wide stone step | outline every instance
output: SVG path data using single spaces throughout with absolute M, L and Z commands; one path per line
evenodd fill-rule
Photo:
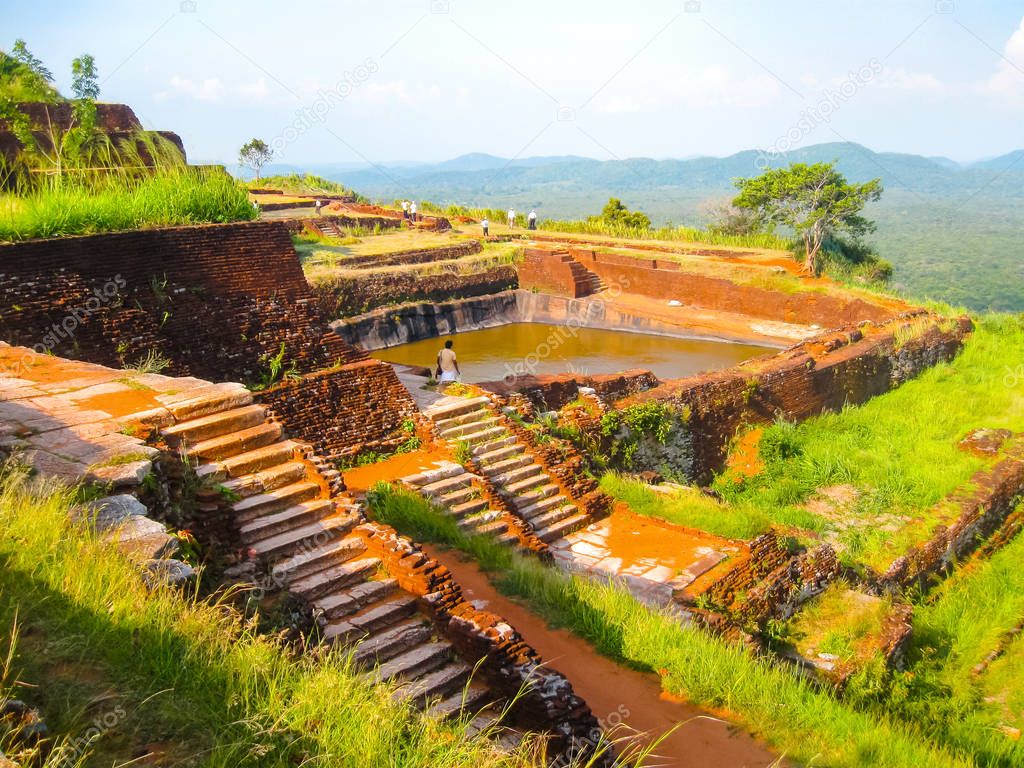
M 482 498 L 482 492 L 477 488 L 470 485 L 448 493 L 438 499 L 441 504 L 450 509 L 451 508 L 474 500 Z
M 248 548 L 257 556 L 266 559 L 271 559 L 298 554 L 296 550 L 301 549 L 311 552 L 328 544 L 346 534 L 355 524 L 353 517 L 346 515 L 335 515 L 287 530 L 271 537 L 249 543 Z
M 454 426 L 440 432 L 440 436 L 445 440 L 456 441 L 467 435 L 478 433 L 497 425 L 499 420 L 494 416 Z
M 474 457 L 484 469 L 485 472 L 497 471 L 498 472 L 503 471 L 500 469 L 495 470 L 496 466 L 505 461 L 521 460 L 525 458 L 528 462 L 533 460 L 525 452 L 525 446 L 520 443 L 511 442 L 511 444 L 505 445 L 488 452 L 484 452 L 476 453 L 474 448 Z M 515 439 L 510 437 L 508 440 L 512 441 Z
M 489 454 L 493 454 L 497 452 L 517 444 L 523 452 L 525 448 L 522 444 L 515 441 L 515 435 L 508 434 L 496 439 L 478 443 L 474 445 L 472 453 L 474 459 L 478 459 Z
M 392 626 L 371 636 L 360 642 L 353 654 L 353 660 L 358 664 L 365 666 L 380 664 L 431 639 L 433 635 L 433 627 L 420 617 L 407 620 Z
M 267 417 L 265 409 L 259 405 L 248 405 L 242 407 L 216 413 L 174 425 L 161 430 L 163 436 L 171 447 L 177 447 L 182 444 L 193 445 L 226 434 L 245 430 L 265 422 Z
M 588 515 L 580 513 L 571 517 L 563 519 L 544 529 L 537 531 L 537 536 L 546 543 L 549 543 L 565 536 L 589 524 L 590 520 Z
M 398 589 L 397 580 L 390 578 L 367 581 L 353 586 L 347 590 L 333 593 L 317 600 L 313 603 L 314 608 L 320 612 L 326 621 L 345 617 L 356 613 L 372 603 L 382 601 L 396 593 Z
M 470 486 L 474 478 L 472 474 L 464 470 L 461 474 L 448 477 L 419 487 L 420 492 L 434 498 L 438 498 L 448 493 L 459 490 Z
M 505 492 L 515 496 L 519 496 L 532 489 L 550 482 L 551 478 L 540 470 L 531 474 L 522 479 L 506 484 L 495 481 L 496 484 L 503 488 Z
M 359 537 L 345 536 L 349 529 L 341 529 L 337 537 L 321 545 L 313 545 L 317 538 L 310 540 L 310 546 L 303 547 L 293 555 L 275 564 L 270 572 L 276 584 L 286 585 L 293 581 L 306 578 L 322 571 L 361 556 L 366 550 L 365 542 Z M 343 518 L 353 526 L 358 522 L 358 518 L 351 517 Z
M 506 431 L 500 427 L 492 427 L 481 431 L 465 435 L 460 438 L 459 442 L 463 442 L 469 444 L 470 446 L 494 440 L 503 434 Z
M 260 424 L 249 429 L 214 438 L 189 446 L 186 452 L 188 456 L 204 461 L 215 461 L 230 458 L 276 442 L 281 438 L 283 431 L 281 424 L 272 422 Z
M 494 475 L 490 478 L 495 485 L 507 487 L 510 491 L 512 485 L 540 475 L 544 472 L 539 464 L 531 462 L 502 473 Z
M 305 478 L 308 470 L 307 465 L 302 462 L 287 462 L 224 482 L 220 485 L 227 489 L 240 498 L 246 498 L 295 483 Z
M 559 493 L 558 487 L 553 484 L 549 484 L 534 488 L 512 499 L 513 506 L 518 510 L 522 510 Z
M 254 495 L 232 504 L 232 508 L 239 523 L 243 525 L 263 515 L 270 514 L 287 508 L 321 495 L 322 490 L 319 484 L 303 480 L 267 492 Z
M 494 521 L 502 518 L 504 513 L 499 510 L 490 510 L 472 515 L 459 520 L 458 526 L 466 530 L 475 530 Z
M 452 645 L 446 642 L 434 642 L 419 646 L 396 657 L 381 665 L 367 675 L 368 679 L 386 682 L 398 679 L 414 679 L 430 672 L 446 664 L 452 658 Z
M 493 415 L 489 409 L 485 408 L 478 408 L 478 409 L 459 415 L 447 418 L 433 419 L 435 425 L 440 432 L 458 425 L 483 419 Z
M 215 413 L 248 405 L 252 403 L 253 397 L 252 393 L 239 384 L 226 383 L 201 388 L 191 391 L 185 399 L 176 400 L 165 404 L 166 409 L 172 414 L 178 423 L 203 417 Z
M 451 506 L 448 510 L 457 518 L 463 518 L 485 510 L 489 505 L 487 500 L 483 498 L 478 498 Z
M 498 537 L 508 532 L 509 528 L 509 524 L 503 519 L 499 519 L 478 527 L 472 530 L 473 535 Z
M 487 689 L 478 685 L 471 685 L 467 688 L 462 688 L 446 698 L 435 703 L 425 711 L 428 716 L 444 720 L 459 716 L 463 712 L 472 713 L 488 705 L 493 697 Z
M 549 511 L 531 518 L 530 523 L 538 530 L 545 529 L 552 525 L 577 513 L 577 506 L 570 504 L 566 504 L 562 506 L 556 507 Z
M 239 527 L 243 542 L 250 543 L 263 540 L 290 530 L 295 529 L 325 518 L 332 514 L 335 510 L 335 502 L 330 499 L 314 499 L 285 509 L 276 513 L 259 517 Z
M 445 462 L 441 466 L 413 475 L 402 478 L 401 482 L 413 488 L 419 488 L 442 480 L 460 475 L 466 472 L 465 468 L 460 465 L 453 462 Z
M 290 440 L 283 440 L 272 444 L 225 459 L 220 462 L 230 477 L 239 477 L 290 461 L 300 448 L 299 444 Z
M 292 581 L 289 585 L 289 590 L 311 602 L 335 590 L 342 589 L 353 583 L 369 578 L 381 566 L 380 558 L 371 557 L 354 560 L 330 567 L 306 577 Z
M 395 694 L 397 700 L 413 701 L 422 706 L 434 700 L 441 700 L 457 691 L 463 690 L 470 678 L 473 669 L 460 661 L 455 661 L 424 675 L 401 687 Z
M 519 515 L 524 518 L 531 521 L 540 515 L 550 511 L 565 504 L 567 500 L 564 496 L 558 495 L 546 497 L 534 504 L 523 507 L 518 507 Z
M 510 453 L 498 460 L 486 463 L 483 456 L 477 458 L 478 463 L 481 465 L 483 473 L 492 478 L 529 465 L 535 463 L 532 457 L 524 452 L 520 447 L 519 452 L 514 454 Z M 503 451 L 494 452 L 500 455 Z M 506 449 L 506 453 L 510 449 Z
M 457 402 L 450 402 L 432 406 L 425 411 L 426 415 L 433 420 L 449 418 L 477 410 L 482 406 L 489 405 L 491 401 L 485 395 L 472 398 L 462 398 Z
M 324 632 L 325 638 L 333 642 L 351 643 L 364 639 L 373 633 L 400 622 L 417 612 L 416 598 L 408 593 L 401 593 L 384 601 L 372 604 L 353 615 L 329 623 Z

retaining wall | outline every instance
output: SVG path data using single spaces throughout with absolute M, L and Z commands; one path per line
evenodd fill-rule
M 663 382 L 661 386 L 615 403 L 617 408 L 648 400 L 664 401 L 690 413 L 687 428 L 693 447 L 692 466 L 675 468 L 702 482 L 723 466 L 729 442 L 742 424 L 770 423 L 780 417 L 799 421 L 826 411 L 838 411 L 846 404 L 860 404 L 895 387 L 937 363 L 954 358 L 973 325 L 967 317 L 951 323 L 921 310 L 884 325 L 839 330 L 793 346 L 779 354 L 762 356 L 732 368 L 685 379 Z M 899 334 L 915 334 L 900 341 Z

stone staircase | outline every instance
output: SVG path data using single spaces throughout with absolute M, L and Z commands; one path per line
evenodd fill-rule
M 190 459 L 204 484 L 218 486 L 222 498 L 229 499 L 229 513 L 248 558 L 258 564 L 257 571 L 266 574 L 267 591 L 284 590 L 310 607 L 324 641 L 349 647 L 367 680 L 397 684 L 395 697 L 411 701 L 440 717 L 454 716 L 465 709 L 476 711 L 495 704 L 495 698 L 485 685 L 470 680 L 472 669 L 458 658 L 451 644 L 438 638 L 416 595 L 403 590 L 387 572 L 381 559 L 368 553 L 365 520 L 357 504 L 338 495 L 337 471 L 318 465 L 308 445 L 284 438 L 280 424 L 274 422 L 243 388 L 213 388 L 183 412 L 190 416 L 162 430 L 164 441 Z
M 434 423 L 441 438 L 452 444 L 466 443 L 481 473 L 493 485 L 519 517 L 530 524 L 541 541 L 550 543 L 591 523 L 588 515 L 581 513 L 529 452 L 526 445 L 516 440 L 504 423 L 504 418 L 495 411 L 487 397 L 470 398 L 447 398 L 427 409 L 426 414 Z
M 344 233 L 340 231 L 336 225 L 328 219 L 326 220 L 312 220 L 312 222 L 323 236 L 339 239 L 344 237 Z
M 587 268 L 569 253 L 561 254 L 561 260 L 569 266 L 576 286 L 576 298 L 582 298 L 606 290 L 607 286 L 599 276 Z
M 481 487 L 480 478 L 466 470 L 462 465 L 452 462 L 446 462 L 437 468 L 402 478 L 401 482 L 444 508 L 452 516 L 457 519 L 459 527 L 474 535 L 494 535 L 501 543 L 516 544 L 518 536 L 511 531 L 503 511 L 492 509 Z

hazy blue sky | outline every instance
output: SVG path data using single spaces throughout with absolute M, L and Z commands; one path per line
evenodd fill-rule
M 53 69 L 66 93 L 70 58 L 84 51 L 96 55 L 102 79 L 102 99 L 131 104 L 147 127 L 178 131 L 194 161 L 233 161 L 240 143 L 254 135 L 277 143 L 280 161 L 441 160 L 474 150 L 507 156 L 578 154 L 604 159 L 638 156 L 677 157 L 848 140 L 879 150 L 904 151 L 969 160 L 1024 148 L 1024 4 L 1018 0 L 691 0 L 499 2 L 476 0 L 403 0 L 399 2 L 217 2 L 1 2 L 5 48 L 19 35 Z

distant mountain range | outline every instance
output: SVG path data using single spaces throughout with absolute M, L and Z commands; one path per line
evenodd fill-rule
M 943 195 L 984 193 L 999 195 L 1024 196 L 1024 150 L 965 165 L 946 158 L 874 151 L 855 143 L 825 143 L 770 156 L 751 149 L 721 158 L 662 159 L 636 158 L 605 161 L 576 156 L 504 158 L 482 153 L 472 153 L 439 163 L 389 163 L 372 166 L 362 165 L 315 164 L 305 169 L 342 182 L 368 196 L 389 199 L 408 195 L 440 202 L 485 204 L 481 196 L 527 193 L 532 200 L 548 190 L 563 194 L 606 190 L 622 194 L 670 187 L 678 191 L 715 193 L 731 190 L 734 178 L 755 175 L 767 166 L 782 166 L 794 162 L 836 161 L 848 178 L 859 181 L 881 177 L 886 188 Z
M 578 156 L 503 158 L 481 153 L 468 154 L 440 163 L 398 162 L 379 164 L 313 164 L 305 167 L 273 166 L 267 173 L 311 172 L 338 181 L 374 199 L 389 200 L 404 198 L 478 207 L 535 208 L 542 218 L 575 218 L 597 213 L 610 196 L 620 197 L 629 207 L 646 211 L 656 223 L 703 225 L 702 203 L 734 195 L 733 179 L 759 174 L 766 163 L 773 168 L 795 162 L 837 161 L 841 172 L 856 182 L 881 177 L 886 192 L 867 212 L 879 225 L 871 240 L 895 266 L 895 283 L 915 296 L 936 298 L 977 309 L 1024 310 L 1024 149 L 965 165 L 946 158 L 874 151 L 855 143 L 826 143 L 767 157 L 753 150 L 719 158 L 597 160 Z

